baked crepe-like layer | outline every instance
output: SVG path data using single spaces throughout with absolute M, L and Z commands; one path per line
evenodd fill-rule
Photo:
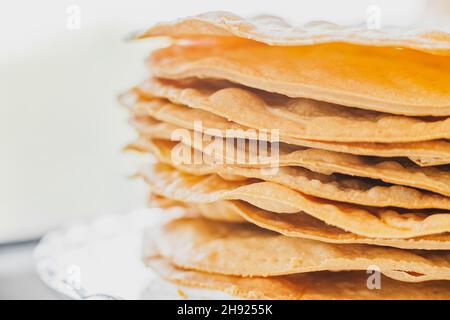
M 152 78 L 140 84 L 137 89 L 141 95 L 151 98 L 156 96 L 166 98 L 177 104 L 186 105 L 193 108 L 198 108 L 251 128 L 266 130 L 275 129 L 280 131 L 280 135 L 293 138 L 324 141 L 345 142 L 402 142 L 421 141 L 450 138 L 450 118 L 434 118 L 430 120 L 375 112 L 341 106 L 313 100 L 300 98 L 294 99 L 283 96 L 236 86 L 230 83 L 218 83 L 212 80 L 206 81 L 172 81 Z
M 324 21 L 315 21 L 299 26 L 293 26 L 280 17 L 266 15 L 244 18 L 229 12 L 218 11 L 210 12 L 166 22 L 158 23 L 139 35 L 138 38 L 143 38 L 159 36 L 169 36 L 175 38 L 183 38 L 197 35 L 208 36 L 228 36 L 240 37 L 278 46 L 289 46 L 310 45 L 322 43 L 337 42 L 374 46 L 388 46 L 409 48 L 437 54 L 450 55 L 450 35 L 444 31 L 429 30 L 408 26 L 407 30 L 398 27 L 394 28 L 384 28 L 380 30 L 370 30 L 366 26 L 356 25 L 339 25 Z
M 266 172 L 262 169 L 214 162 L 211 158 L 197 150 L 188 150 L 191 154 L 190 160 L 200 158 L 199 153 L 203 158 L 203 162 L 196 164 L 192 161 L 187 163 L 174 161 L 173 154 L 177 154 L 176 150 L 184 147 L 178 143 L 165 140 L 147 139 L 142 142 L 147 150 L 157 157 L 158 161 L 168 164 L 186 173 L 197 175 L 218 174 L 226 180 L 245 180 L 245 178 L 255 178 L 271 182 L 275 182 L 306 194 L 326 199 L 377 207 L 396 207 L 414 209 L 429 208 L 450 209 L 450 198 L 432 193 L 397 185 L 385 186 L 375 182 L 351 177 L 339 177 L 335 175 L 326 175 L 310 171 L 301 167 L 285 167 L 277 168 L 275 172 Z
M 167 198 L 163 196 L 150 192 L 149 194 L 147 203 L 149 207 L 156 208 L 163 208 L 163 209 L 176 207 L 180 207 L 185 209 L 185 215 L 192 215 L 197 216 L 200 214 L 204 217 L 212 220 L 226 222 L 242 223 L 248 221 L 242 217 L 236 210 L 229 210 L 234 207 L 232 206 L 232 202 L 223 201 L 223 206 L 221 201 L 214 204 L 210 204 L 210 207 L 199 204 L 192 204 Z M 214 210 L 210 212 L 209 208 L 213 208 Z
M 147 116 L 180 127 L 193 130 L 195 122 L 201 121 L 202 127 L 195 129 L 210 135 L 219 135 L 223 137 L 243 137 L 259 139 L 264 139 L 264 136 L 258 135 L 257 131 L 228 120 L 224 118 L 202 110 L 189 108 L 185 106 L 173 104 L 164 99 L 151 99 L 147 100 L 141 99 L 133 106 L 132 111 L 134 118 L 132 124 L 140 131 L 155 131 L 149 126 L 155 120 L 149 120 Z M 407 157 L 422 166 L 429 166 L 450 163 L 450 143 L 446 140 L 437 140 L 417 142 L 398 143 L 336 142 L 329 142 L 308 140 L 286 137 L 279 135 L 279 141 L 288 144 L 359 155 L 363 155 L 383 157 Z M 169 137 L 173 132 L 169 132 Z M 165 128 L 167 131 L 170 126 Z
M 224 291 L 228 294 L 248 299 L 313 300 L 401 300 L 405 299 L 414 300 L 450 300 L 450 289 L 448 281 L 434 281 L 418 283 L 409 283 L 398 281 L 381 276 L 381 290 L 369 290 L 367 284 L 368 275 L 362 272 L 320 272 L 272 277 L 258 277 L 248 278 L 206 273 L 178 268 L 165 259 L 153 252 L 144 258 L 146 265 L 150 267 L 163 278 L 179 285 Z
M 380 272 L 387 276 L 400 281 L 415 282 L 434 280 L 450 280 L 450 253 L 429 251 L 419 252 L 413 252 L 399 249 L 355 244 L 334 244 L 305 239 L 289 237 L 248 224 L 240 224 L 220 222 L 199 218 L 180 218 L 153 229 L 151 233 L 154 244 L 160 254 L 178 267 L 205 272 L 241 276 L 272 276 L 322 271 L 338 271 L 367 270 L 374 266 L 378 268 Z
M 141 169 L 140 174 L 150 186 L 152 192 L 173 199 L 185 202 L 211 203 L 220 200 L 243 200 L 268 211 L 279 213 L 289 213 L 293 214 L 303 211 L 314 217 L 323 221 L 328 224 L 359 235 L 375 238 L 410 238 L 426 235 L 450 232 L 450 213 L 414 212 L 404 213 L 400 211 L 360 206 L 325 200 L 305 195 L 301 193 L 275 183 L 248 180 L 244 181 L 228 181 L 221 178 L 217 175 L 197 176 L 185 174 L 167 165 L 161 164 L 154 164 Z
M 149 202 L 150 206 L 163 208 L 176 207 L 181 207 L 186 209 L 190 216 L 201 216 L 212 220 L 238 223 L 247 222 L 252 223 L 262 228 L 274 231 L 282 234 L 286 236 L 310 239 L 325 242 L 347 244 L 366 244 L 399 248 L 404 249 L 439 250 L 450 250 L 450 234 L 448 233 L 405 239 L 394 239 L 370 238 L 356 235 L 325 223 L 305 213 L 299 213 L 295 215 L 289 214 L 279 214 L 270 212 L 256 207 L 242 201 L 224 200 L 211 203 L 187 203 L 170 199 L 151 193 L 149 194 Z
M 233 144 L 223 141 L 224 151 L 221 155 L 207 147 L 207 143 L 199 145 L 191 138 L 186 148 L 191 147 L 204 153 L 206 158 L 211 157 L 219 163 L 224 163 L 231 167 L 237 165 L 241 167 L 256 168 L 261 168 L 269 166 L 292 167 L 303 167 L 312 171 L 328 175 L 336 173 L 379 180 L 389 183 L 408 186 L 438 193 L 446 196 L 450 196 L 450 172 L 444 168 L 419 168 L 404 161 L 398 160 L 373 159 L 316 149 L 292 149 L 284 145 L 280 145 L 279 156 L 266 161 L 258 154 L 248 149 L 238 148 Z M 155 151 L 148 137 L 142 137 L 129 145 L 129 149 L 146 152 Z M 160 139 L 171 139 L 162 135 L 158 131 L 155 136 Z M 420 203 L 411 202 L 412 207 L 421 207 Z M 245 161 L 237 161 L 239 152 Z M 415 196 L 419 196 L 416 192 Z
M 182 45 L 174 44 L 169 47 L 153 51 L 148 63 L 153 75 L 163 78 L 180 79 L 192 77 L 222 79 L 242 84 L 249 87 L 282 94 L 291 97 L 301 97 L 369 110 L 414 116 L 450 116 L 450 57 L 433 55 L 406 49 L 401 51 L 396 48 L 378 48 L 335 43 L 308 46 L 288 47 L 271 46 L 242 39 L 211 38 L 194 40 Z
M 256 207 L 242 201 L 233 201 L 225 200 L 211 203 L 183 204 L 185 206 L 193 207 L 193 210 L 199 213 L 206 218 L 219 221 L 240 222 L 244 219 L 262 228 L 271 230 L 282 234 L 286 236 L 310 239 L 325 242 L 347 244 L 355 243 L 394 247 L 405 249 L 446 250 L 450 250 L 450 235 L 449 233 L 406 239 L 394 239 L 370 238 L 356 235 L 338 228 L 329 225 L 305 213 L 291 214 L 279 214 L 270 212 Z

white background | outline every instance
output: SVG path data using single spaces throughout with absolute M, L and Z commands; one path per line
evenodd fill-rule
M 151 48 L 150 42 L 125 42 L 124 38 L 131 32 L 144 29 L 156 22 L 207 11 L 223 9 L 243 15 L 268 13 L 280 15 L 296 24 L 308 20 L 325 19 L 340 23 L 365 22 L 367 5 L 376 4 L 381 8 L 383 25 L 399 24 L 404 25 L 412 24 L 422 15 L 428 15 L 432 7 L 426 0 L 367 1 L 363 0 L 331 1 L 282 1 L 240 0 L 234 1 L 188 0 L 138 1 L 46 0 L 40 1 L 2 0 L 0 12 L 0 243 L 34 238 L 46 231 L 74 218 L 82 218 L 110 212 L 123 212 L 144 204 L 145 188 L 141 182 L 128 179 L 135 167 L 136 156 L 121 153 L 120 148 L 135 135 L 127 126 L 126 113 L 116 102 L 116 96 L 144 77 L 145 71 L 142 61 Z M 80 30 L 69 30 L 66 26 L 68 15 L 66 11 L 70 5 L 77 5 L 81 10 Z M 439 1 L 443 6 L 450 1 Z

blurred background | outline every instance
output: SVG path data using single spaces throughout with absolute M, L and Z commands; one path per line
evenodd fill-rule
M 132 42 L 124 40 L 131 33 L 143 29 L 157 22 L 208 11 L 221 10 L 231 11 L 240 15 L 271 14 L 280 15 L 292 23 L 298 24 L 312 20 L 327 20 L 338 23 L 365 23 L 369 6 L 377 5 L 380 9 L 382 27 L 394 25 L 406 26 L 420 24 L 429 28 L 441 28 L 449 21 L 450 1 L 446 0 L 370 0 L 340 0 L 291 1 L 235 0 L 222 1 L 208 0 L 166 0 L 162 1 L 140 0 L 117 1 L 57 0 L 26 1 L 22 0 L 2 0 L 0 7 L 0 298 L 20 297 L 41 298 L 49 297 L 44 289 L 38 287 L 31 260 L 31 252 L 36 240 L 46 232 L 74 220 L 82 220 L 109 213 L 123 213 L 145 204 L 146 189 L 140 181 L 129 179 L 138 160 L 135 155 L 122 153 L 121 148 L 135 135 L 127 125 L 127 113 L 116 101 L 116 96 L 146 76 L 143 60 L 155 44 L 151 41 Z

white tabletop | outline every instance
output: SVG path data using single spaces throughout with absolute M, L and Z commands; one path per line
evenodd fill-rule
M 27 242 L 29 243 L 13 244 L 0 246 L 0 300 L 9 299 L 55 299 L 62 298 L 45 286 L 34 270 L 32 255 L 33 250 L 38 242 Z

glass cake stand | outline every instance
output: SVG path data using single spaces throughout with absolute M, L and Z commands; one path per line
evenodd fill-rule
M 65 298 L 74 299 L 98 299 L 102 300 L 129 299 L 137 299 L 141 300 L 156 299 L 229 299 L 233 298 L 223 293 L 210 290 L 189 288 L 172 284 L 159 278 L 153 271 L 145 267 L 141 259 L 143 244 L 143 234 L 145 229 L 155 224 L 161 217 L 162 213 L 160 209 L 154 209 L 142 208 L 124 215 L 107 215 L 88 222 L 73 225 L 51 232 L 44 236 L 33 253 L 37 272 L 44 283 Z

